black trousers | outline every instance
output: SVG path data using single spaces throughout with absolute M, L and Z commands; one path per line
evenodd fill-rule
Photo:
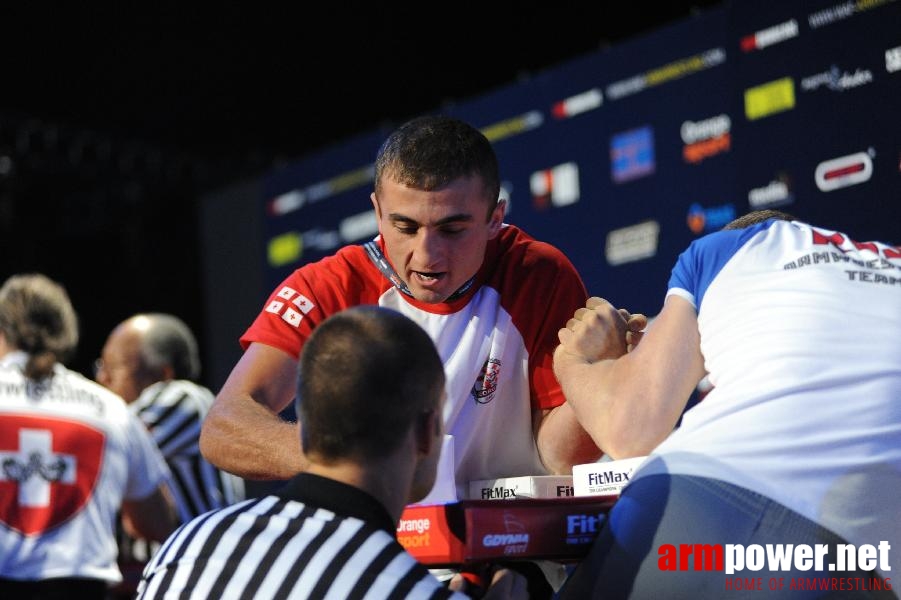
M 0 578 L 0 598 L 20 600 L 68 600 L 74 598 L 89 600 L 105 600 L 108 588 L 108 582 L 104 580 L 83 578 L 59 578 L 31 581 L 16 580 Z

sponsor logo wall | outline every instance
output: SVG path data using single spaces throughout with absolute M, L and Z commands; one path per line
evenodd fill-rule
M 845 230 L 856 239 L 901 243 L 901 126 L 898 106 L 901 84 L 901 2 L 884 0 L 849 3 L 798 0 L 774 4 L 740 0 L 626 43 L 579 58 L 535 77 L 440 110 L 478 126 L 496 147 L 509 210 L 506 220 L 563 249 L 583 275 L 590 293 L 603 296 L 631 310 L 654 314 L 658 311 L 675 257 L 695 238 L 718 229 L 733 218 L 753 209 L 779 208 L 808 221 Z M 300 264 L 315 261 L 347 243 L 362 243 L 378 233 L 369 203 L 375 154 L 391 127 L 385 126 L 288 164 L 262 178 L 265 246 L 259 250 L 266 293 Z

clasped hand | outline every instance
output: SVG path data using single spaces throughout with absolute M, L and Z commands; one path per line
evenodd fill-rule
M 568 357 L 590 362 L 606 359 L 615 359 L 631 351 L 639 344 L 648 321 L 644 314 L 631 314 L 627 309 L 617 309 L 604 298 L 592 297 L 587 300 L 585 307 L 577 309 L 574 314 L 557 334 L 561 344 L 555 351 L 555 361 Z

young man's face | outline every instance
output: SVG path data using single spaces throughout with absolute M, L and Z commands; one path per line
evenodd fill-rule
M 496 236 L 503 221 L 505 203 L 486 198 L 481 179 L 477 177 L 459 178 L 437 190 L 425 191 L 407 187 L 388 178 L 382 182 L 380 192 L 371 196 L 389 261 L 417 300 L 429 303 L 439 303 L 444 301 L 476 273 L 482 264 L 488 240 Z M 493 207 L 489 217 L 489 207 Z

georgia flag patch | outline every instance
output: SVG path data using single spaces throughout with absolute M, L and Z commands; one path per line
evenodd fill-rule
M 287 286 L 286 285 L 279 291 L 266 307 L 264 311 L 279 315 L 285 322 L 297 328 L 305 315 L 316 306 L 306 296 Z
M 9 527 L 26 535 L 38 535 L 65 522 L 77 514 L 90 500 L 101 469 L 105 437 L 102 432 L 84 424 L 67 420 L 25 415 L 0 415 L 0 520 Z

